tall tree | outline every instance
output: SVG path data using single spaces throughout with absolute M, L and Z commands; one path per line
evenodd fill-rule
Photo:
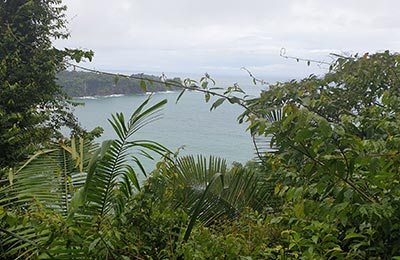
M 41 146 L 53 136 L 61 126 L 75 127 L 74 118 L 69 109 L 68 100 L 56 83 L 56 73 L 63 68 L 65 59 L 72 59 L 79 61 L 84 57 L 91 59 L 93 53 L 76 50 L 60 50 L 55 48 L 51 41 L 55 39 L 64 39 L 69 37 L 66 27 L 65 12 L 66 8 L 60 0 L 6 0 L 0 2 L 0 169 L 13 166 L 17 162 L 22 160 L 36 148 Z

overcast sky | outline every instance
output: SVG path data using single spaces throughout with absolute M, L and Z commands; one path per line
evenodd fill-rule
M 309 67 L 304 63 L 288 60 L 279 56 L 281 48 L 285 48 L 288 55 L 330 61 L 329 53 L 360 53 L 386 50 L 399 51 L 400 47 L 400 1 L 394 0 L 318 0 L 178 0 L 63 0 L 68 7 L 67 14 L 71 36 L 69 40 L 55 43 L 59 47 L 73 47 L 93 50 L 95 54 L 93 62 L 84 66 L 102 70 L 129 73 L 165 73 L 172 76 L 183 74 L 200 74 L 208 71 L 211 75 L 245 75 L 241 67 L 247 67 L 256 74 L 268 79 L 287 77 L 302 77 L 311 73 L 323 74 L 326 70 L 315 65 Z

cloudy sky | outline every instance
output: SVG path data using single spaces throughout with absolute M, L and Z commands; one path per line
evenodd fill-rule
M 280 49 L 285 47 L 287 55 L 326 61 L 330 62 L 329 53 L 360 53 L 387 50 L 400 51 L 400 17 L 398 13 L 400 1 L 394 0 L 337 0 L 333 1 L 317 0 L 147 0 L 63 0 L 68 7 L 67 14 L 71 36 L 69 40 L 55 43 L 59 47 L 91 49 L 96 53 L 93 62 L 84 66 L 101 70 L 129 73 L 143 72 L 156 74 L 164 72 L 170 76 L 209 73 L 213 75 L 246 75 L 240 67 L 247 67 L 255 74 L 267 79 L 273 79 L 285 77 L 302 77 L 311 73 L 323 74 L 326 68 L 315 65 L 310 66 L 280 57 Z

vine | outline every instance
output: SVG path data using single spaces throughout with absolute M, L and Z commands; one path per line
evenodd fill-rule
M 217 92 L 217 90 L 224 90 L 223 88 L 215 87 L 215 80 L 213 80 L 207 72 L 198 82 L 188 78 L 182 82 L 168 79 L 164 72 L 159 78 L 159 80 L 152 78 L 145 77 L 143 73 L 136 75 L 129 75 L 118 73 L 107 72 L 89 68 L 68 62 L 65 63 L 70 66 L 75 70 L 77 68 L 81 70 L 98 74 L 106 75 L 115 77 L 116 84 L 120 78 L 131 79 L 136 79 L 141 81 L 141 87 L 146 91 L 146 82 L 150 84 L 156 83 L 163 84 L 167 87 L 176 87 L 182 89 L 181 93 L 178 96 L 176 101 L 177 103 L 186 91 L 195 91 L 203 93 L 205 96 L 206 102 L 209 102 L 211 96 L 220 97 L 211 105 L 211 111 L 221 105 L 226 100 L 232 104 L 237 104 L 252 114 L 257 115 L 248 105 L 247 107 L 245 96 L 244 98 L 233 95 L 234 93 L 245 94 L 245 93 L 236 83 L 232 87 L 228 87 L 223 93 Z M 210 88 L 209 86 L 211 82 L 212 86 Z

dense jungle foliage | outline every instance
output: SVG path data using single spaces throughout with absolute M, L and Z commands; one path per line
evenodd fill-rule
M 14 0 L 13 1 L 0 1 L 0 122 L 0 168 L 14 166 L 14 163 L 24 159 L 31 153 L 53 138 L 59 137 L 58 129 L 63 126 L 71 128 L 76 132 L 82 132 L 71 112 L 68 99 L 55 82 L 56 73 L 64 68 L 65 58 L 79 61 L 83 58 L 91 58 L 93 52 L 67 49 L 61 50 L 52 47 L 52 39 L 63 39 L 69 37 L 65 30 L 64 7 L 59 0 L 34 1 Z
M 240 91 L 239 87 L 228 88 L 212 106 L 216 107 L 226 100 L 245 109 L 238 122 L 248 124 L 250 133 L 256 137 L 271 136 L 268 146 L 275 148 L 269 153 L 259 151 L 259 159 L 245 165 L 235 164 L 228 166 L 224 160 L 216 157 L 190 156 L 182 157 L 160 144 L 149 140 L 136 140 L 135 134 L 160 116 L 159 111 L 167 100 L 154 103 L 148 98 L 127 117 L 117 112 L 109 121 L 117 135 L 116 139 L 97 144 L 87 135 L 74 134 L 69 138 L 58 139 L 51 134 L 40 140 L 25 138 L 29 132 L 42 131 L 45 122 L 54 123 L 54 118 L 47 116 L 31 121 L 36 106 L 47 102 L 57 104 L 60 91 L 54 74 L 68 57 L 78 60 L 88 53 L 53 50 L 49 38 L 60 35 L 63 7 L 60 1 L 50 0 L 34 1 L 0 1 L 1 26 L 1 89 L 0 110 L 2 163 L 0 173 L 0 259 L 400 259 L 400 179 L 399 175 L 400 121 L 400 54 L 387 52 L 348 57 L 338 56 L 326 75 L 319 77 L 312 75 L 302 80 L 278 83 L 251 100 L 233 94 Z M 207 76 L 198 82 L 189 80 L 190 88 L 205 93 L 207 101 L 215 92 L 207 86 L 209 82 Z M 156 160 L 153 172 L 145 172 L 141 164 L 142 155 Z M 13 99 L 19 92 L 38 97 L 19 104 Z M 19 33 L 19 22 L 37 29 L 35 35 Z M 34 62 L 38 53 L 52 60 L 45 66 Z M 39 98 L 41 86 L 53 86 L 54 92 L 45 93 L 46 99 Z M 143 184 L 138 182 L 137 175 L 141 170 L 148 178 Z M 30 156 L 9 156 L 9 154 L 28 154 L 25 145 L 30 145 Z M 22 57 L 32 58 L 30 65 Z M 13 135 L 18 139 L 11 145 Z M 18 56 L 25 51 L 27 56 Z

